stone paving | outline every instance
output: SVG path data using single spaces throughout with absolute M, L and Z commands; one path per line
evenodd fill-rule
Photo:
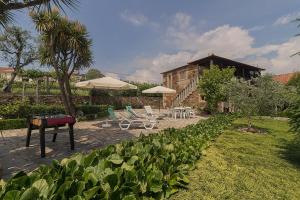
M 88 152 L 91 150 L 98 148 L 102 148 L 110 144 L 114 144 L 124 140 L 128 140 L 137 137 L 142 133 L 147 135 L 158 132 L 160 130 L 171 127 L 178 128 L 184 127 L 190 124 L 198 122 L 201 119 L 206 119 L 198 116 L 190 119 L 176 119 L 168 118 L 159 121 L 158 128 L 152 130 L 138 129 L 120 130 L 118 126 L 114 126 L 109 128 L 101 128 L 100 124 L 100 120 L 96 121 L 80 122 L 76 123 L 74 127 L 75 139 L 75 151 L 70 150 L 69 138 L 68 133 L 59 133 L 55 143 L 52 142 L 52 134 L 46 134 L 46 158 L 40 158 L 39 134 L 38 134 L 37 130 L 33 131 L 31 138 L 30 146 L 27 148 L 25 147 L 26 139 L 26 129 L 9 130 L 2 132 L 5 138 L 5 142 L 0 137 L 0 166 L 2 166 L 2 178 L 6 179 L 12 176 L 16 172 L 21 170 L 30 171 L 42 164 L 49 164 L 54 159 L 60 160 L 73 154 L 79 152 Z

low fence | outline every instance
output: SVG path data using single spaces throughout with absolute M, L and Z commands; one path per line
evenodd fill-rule
M 161 103 L 160 107 L 162 108 L 162 97 L 155 97 L 141 96 L 135 97 L 113 96 L 93 96 L 92 98 L 89 96 L 74 96 L 73 100 L 75 104 L 89 104 L 90 100 L 92 104 L 103 105 L 113 105 L 116 109 L 120 109 L 125 107 L 127 105 L 131 105 L 135 108 L 141 108 L 145 105 L 149 105 L 154 108 L 158 108 Z M 60 95 L 41 95 L 37 98 L 39 103 L 49 105 L 62 104 L 62 101 Z M 0 104 L 4 104 L 13 103 L 13 102 L 22 100 L 22 95 L 14 94 L 8 94 L 0 93 Z M 26 95 L 26 97 L 32 104 L 36 103 L 36 96 L 34 95 Z

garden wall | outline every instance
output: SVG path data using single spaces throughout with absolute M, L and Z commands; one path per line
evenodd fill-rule
M 145 105 L 149 105 L 154 108 L 158 108 L 159 106 L 159 102 L 161 102 L 161 108 L 162 106 L 162 100 L 160 101 L 161 97 L 151 97 L 143 96 L 137 97 L 107 96 L 96 96 L 92 98 L 92 100 L 93 104 L 102 105 L 106 104 L 107 105 L 112 105 L 117 109 L 122 108 L 126 105 L 131 105 L 136 108 L 142 108 L 144 104 Z M 51 105 L 58 104 L 63 104 L 59 95 L 40 95 L 39 98 L 39 103 L 47 104 Z M 5 94 L 1 93 L 0 96 L 0 105 L 2 104 L 6 104 L 11 103 L 18 100 L 22 100 L 22 95 L 12 94 Z M 91 97 L 87 96 L 74 96 L 74 100 L 75 104 L 85 104 L 89 103 Z M 35 103 L 37 98 L 33 95 L 29 95 L 25 97 L 27 97 L 31 103 Z

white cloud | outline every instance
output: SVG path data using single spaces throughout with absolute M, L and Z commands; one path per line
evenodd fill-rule
M 266 28 L 264 27 L 266 26 L 259 25 L 258 26 L 254 26 L 248 29 L 249 32 L 253 32 L 260 31 Z
M 120 15 L 120 16 L 123 20 L 128 22 L 136 26 L 140 26 L 145 24 L 149 21 L 147 17 L 140 13 L 133 13 L 127 10 L 123 11 Z
M 300 63 L 300 56 L 290 57 L 293 53 L 300 51 L 300 37 L 293 38 L 281 44 L 267 44 L 262 46 L 256 47 L 254 37 L 250 35 L 250 31 L 237 26 L 224 25 L 203 33 L 197 32 L 197 27 L 193 25 L 191 17 L 182 13 L 180 13 L 175 15 L 173 20 L 166 29 L 166 40 L 172 44 L 177 51 L 176 53 L 171 54 L 161 53 L 151 58 L 137 58 L 133 61 L 132 66 L 138 66 L 136 71 L 132 75 L 127 77 L 129 80 L 135 80 L 155 82 L 161 81 L 161 77 L 160 73 L 167 70 L 187 64 L 187 62 L 192 61 L 207 56 L 212 53 L 222 56 L 259 66 L 259 67 L 266 68 L 269 73 L 283 73 L 299 69 Z
M 120 79 L 119 75 L 115 73 L 112 73 L 108 72 L 103 74 L 105 74 L 105 76 L 111 77 L 116 79 Z
M 274 23 L 275 24 L 272 24 L 276 26 L 283 25 L 290 23 L 294 20 L 300 17 L 300 12 L 294 12 L 296 13 L 291 13 L 284 16 L 279 17 Z

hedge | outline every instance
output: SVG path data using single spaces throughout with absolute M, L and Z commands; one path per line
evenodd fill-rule
M 18 103 L 13 104 L 5 105 L 0 106 L 0 116 L 4 118 L 0 122 L 0 129 L 3 130 L 7 129 L 11 129 L 26 128 L 26 118 L 33 115 L 54 114 L 65 113 L 64 107 L 59 105 L 29 105 L 25 103 L 24 104 Z M 78 120 L 92 120 L 96 118 L 104 117 L 108 115 L 108 105 L 80 105 L 76 107 L 78 115 Z M 4 128 L 1 129 L 1 123 Z
M 27 125 L 27 120 L 22 118 L 20 119 L 0 119 L 0 130 L 16 129 L 25 128 Z
M 42 105 L 44 104 L 30 105 L 25 102 L 16 102 L 16 103 L 5 105 L 1 105 L 0 108 L 0 116 L 7 119 L 12 118 L 26 118 L 33 115 L 46 114 L 54 114 L 65 113 L 64 107 L 61 105 Z M 106 105 L 78 105 L 77 107 L 76 105 L 76 110 L 84 115 L 97 114 L 102 117 L 107 115 L 107 110 L 108 106 Z
M 140 199 L 162 199 L 167 198 L 181 188 L 187 188 L 189 181 L 187 177 L 188 172 L 193 168 L 196 161 L 200 159 L 202 150 L 208 146 L 210 141 L 215 138 L 221 133 L 223 129 L 230 125 L 232 118 L 227 116 L 217 116 L 187 127 L 182 129 L 167 129 L 155 134 L 151 134 L 148 136 L 142 136 L 136 140 L 126 141 L 115 145 L 111 145 L 103 149 L 98 149 L 88 154 L 76 154 L 61 161 L 54 160 L 51 165 L 43 165 L 31 173 L 19 172 L 6 182 L 0 182 L 0 200 L 5 199 L 46 199 L 50 200 L 63 199 L 71 199 L 75 200 L 90 199 L 112 199 L 116 200 L 121 199 L 129 200 Z

